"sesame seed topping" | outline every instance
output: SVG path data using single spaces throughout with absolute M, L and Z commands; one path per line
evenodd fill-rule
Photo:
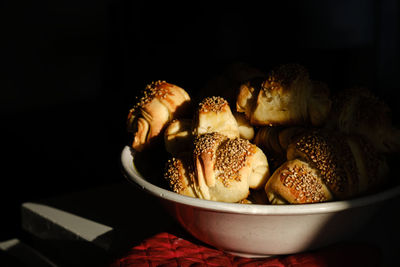
M 335 192 L 339 191 L 340 192 L 344 190 L 344 183 L 347 178 L 346 174 L 344 170 L 338 163 L 337 155 L 334 153 L 334 149 L 331 143 L 323 136 L 315 132 L 302 136 L 296 143 L 296 149 L 304 153 L 309 159 L 311 164 L 318 169 L 322 176 L 323 181 Z
M 194 150 L 194 155 L 197 156 L 201 155 L 203 153 L 209 153 L 209 154 L 213 153 L 217 149 L 217 145 L 219 145 L 223 140 L 227 138 L 223 135 L 217 132 L 214 132 L 210 133 L 206 133 L 195 137 L 194 144 L 195 149 Z
M 167 181 L 168 182 L 170 187 L 174 192 L 179 193 L 180 193 L 185 190 L 186 184 L 185 186 L 183 182 L 185 179 L 184 174 L 181 172 L 185 172 L 188 176 L 189 174 L 189 179 L 192 179 L 193 171 L 193 167 L 189 164 L 184 164 L 184 162 L 180 159 L 173 157 L 167 161 L 165 170 L 164 177 Z
M 218 148 L 217 153 L 216 161 L 214 169 L 219 172 L 218 178 L 222 180 L 223 184 L 228 187 L 232 181 L 240 181 L 241 179 L 239 172 L 245 165 L 248 157 L 253 154 L 255 150 L 255 146 L 253 145 L 247 140 L 240 138 L 236 138 L 234 139 L 229 139 Z
M 202 112 L 220 112 L 224 107 L 228 105 L 228 101 L 223 98 L 218 96 L 214 96 L 210 97 L 207 97 L 200 102 L 199 105 L 199 111 Z
M 164 175 L 165 179 L 169 182 L 170 187 L 174 192 L 178 193 L 182 191 L 183 187 L 181 179 L 181 175 L 179 170 L 183 167 L 181 161 L 176 158 L 172 158 L 167 161 L 165 174 Z
M 131 110 L 131 112 L 135 111 L 137 109 L 142 107 L 147 104 L 155 98 L 157 98 L 162 99 L 167 97 L 170 93 L 170 84 L 165 81 L 157 80 L 159 81 L 154 81 L 149 84 L 141 91 L 140 96 L 136 96 L 136 102 L 134 106 Z
M 292 167 L 289 167 L 284 169 L 280 174 L 280 179 L 283 185 L 289 188 L 293 192 L 296 197 L 295 201 L 298 203 L 307 203 L 322 202 L 327 200 L 325 195 L 323 191 L 322 185 L 317 177 L 313 174 L 311 170 L 302 165 L 296 164 Z
M 262 89 L 266 91 L 270 91 L 282 89 L 286 89 L 288 87 L 297 79 L 302 76 L 308 77 L 308 73 L 306 69 L 302 66 L 298 64 L 285 64 L 287 65 L 282 65 L 273 70 L 269 73 L 268 78 L 264 81 L 262 85 Z

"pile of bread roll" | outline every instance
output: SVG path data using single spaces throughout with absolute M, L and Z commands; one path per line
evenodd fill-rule
M 400 131 L 392 124 L 389 108 L 366 88 L 352 88 L 332 96 L 326 84 L 311 79 L 306 68 L 298 64 L 285 64 L 277 67 L 266 74 L 247 68 L 236 69 L 229 77 L 240 77 L 240 79 L 231 78 L 227 83 L 228 87 L 223 90 L 210 90 L 196 103 L 182 87 L 163 81 L 153 82 L 146 86 L 128 115 L 127 128 L 132 138 L 131 148 L 139 152 L 157 147 L 167 150 L 169 157 L 165 162 L 164 177 L 173 191 L 179 194 L 209 200 L 240 203 L 275 204 L 303 204 L 348 199 L 379 190 L 388 183 L 388 171 L 387 156 L 400 150 Z

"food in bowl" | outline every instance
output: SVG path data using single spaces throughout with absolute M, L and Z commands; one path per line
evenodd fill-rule
M 154 156 L 153 152 L 145 161 L 140 158 L 147 152 L 139 152 L 126 145 L 123 150 L 121 156 L 122 167 L 126 178 L 140 189 L 156 197 L 178 223 L 188 232 L 200 241 L 227 252 L 237 255 L 249 257 L 262 257 L 291 254 L 319 248 L 350 238 L 360 231 L 370 220 L 369 219 L 390 199 L 400 195 L 400 186 L 394 185 L 390 188 L 377 193 L 345 200 L 308 204 L 282 204 L 284 205 L 230 203 L 218 201 L 212 201 L 175 193 L 162 185 L 162 179 L 154 172 Z
M 386 107 L 382 102 L 375 101 L 376 97 L 369 93 L 364 93 L 362 98 L 355 101 L 333 101 L 328 89 L 323 83 L 311 80 L 305 67 L 295 64 L 281 65 L 261 78 L 257 76 L 254 80 L 242 82 L 238 89 L 236 101 L 236 111 L 232 113 L 231 104 L 221 96 L 204 96 L 197 106 L 194 112 L 169 112 L 168 119 L 160 121 L 155 119 L 160 102 L 167 101 L 169 106 L 178 107 L 188 104 L 195 106 L 188 93 L 178 86 L 163 82 L 172 88 L 180 88 L 177 92 L 169 90 L 167 100 L 157 100 L 158 105 L 152 111 L 152 106 L 141 107 L 141 102 L 152 103 L 146 100 L 135 104 L 141 108 L 142 115 L 145 120 L 147 114 L 153 114 L 153 121 L 157 121 L 156 127 L 147 122 L 147 134 L 141 134 L 140 119 L 132 119 L 132 111 L 128 117 L 128 124 L 134 139 L 144 140 L 143 145 L 135 146 L 135 140 L 132 146 L 135 150 L 142 151 L 146 149 L 146 145 L 156 139 L 164 141 L 164 145 L 159 143 L 158 148 L 168 152 L 169 156 L 165 160 L 166 168 L 164 175 L 172 191 L 176 193 L 203 199 L 227 202 L 275 205 L 280 204 L 302 204 L 349 199 L 376 192 L 388 184 L 387 154 L 399 151 L 400 133 L 391 123 Z M 363 103 L 377 103 L 375 111 L 382 119 L 381 127 L 368 129 L 366 120 L 360 120 L 363 132 L 356 128 L 348 127 L 348 121 L 356 123 L 355 119 L 369 107 Z M 255 135 L 248 135 L 240 130 L 249 128 L 254 131 Z M 210 143 L 207 149 L 199 149 L 201 142 Z M 344 92 L 346 99 L 356 96 L 353 89 L 347 96 Z M 160 95 L 154 91 L 158 86 L 150 86 L 154 95 Z M 242 113 L 240 125 L 236 112 Z M 245 119 L 246 128 L 240 127 Z M 139 134 L 146 138 L 137 138 Z

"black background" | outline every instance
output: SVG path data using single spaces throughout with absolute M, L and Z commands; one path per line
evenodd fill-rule
M 194 94 L 200 90 L 208 80 L 219 74 L 231 63 L 244 62 L 266 71 L 277 64 L 295 62 L 305 65 L 310 70 L 311 78 L 327 82 L 333 92 L 355 85 L 366 85 L 392 106 L 394 114 L 398 113 L 397 100 L 398 78 L 400 74 L 399 33 L 399 4 L 396 0 L 306 1 L 267 1 L 261 5 L 250 4 L 217 6 L 212 3 L 198 2 L 181 5 L 145 3 L 130 1 L 93 1 L 59 0 L 46 3 L 41 1 L 4 1 L 1 9 L 2 27 L 1 62 L 4 68 L 0 82 L 1 120 L 1 137 L 0 150 L 2 154 L 0 192 L 0 241 L 14 237 L 20 232 L 19 209 L 21 203 L 97 186 L 122 181 L 119 163 L 119 154 L 126 143 L 125 118 L 137 92 L 150 81 L 161 79 L 177 84 Z

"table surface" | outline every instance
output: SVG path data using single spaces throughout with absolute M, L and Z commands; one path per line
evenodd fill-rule
M 23 236 L 8 240 L 0 240 L 0 263 L 14 260 L 23 262 L 28 266 L 38 266 L 39 261 L 44 266 L 72 266 L 103 265 L 122 255 L 131 248 L 145 239 L 162 232 L 168 232 L 183 236 L 187 235 L 173 219 L 166 213 L 158 199 L 133 186 L 126 181 L 98 187 L 78 192 L 73 192 L 53 198 L 32 202 L 23 203 L 21 209 L 21 226 L 25 234 Z M 393 266 L 397 259 L 400 246 L 397 241 L 400 237 L 400 219 L 397 215 L 397 208 L 400 203 L 400 198 L 396 198 L 386 202 L 382 207 L 372 218 L 350 241 L 366 243 L 378 246 L 382 251 L 382 266 Z

